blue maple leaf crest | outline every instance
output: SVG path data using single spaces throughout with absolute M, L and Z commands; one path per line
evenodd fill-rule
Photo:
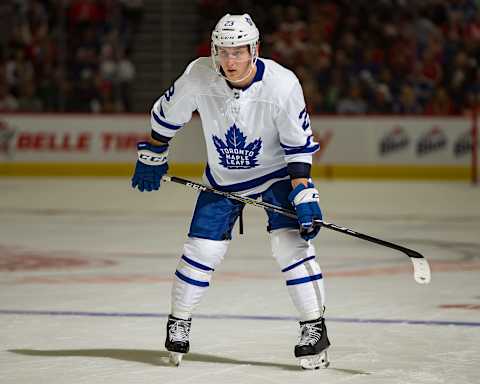
M 225 142 L 217 136 L 213 135 L 212 138 L 218 152 L 221 165 L 228 169 L 248 169 L 258 166 L 257 157 L 262 146 L 262 142 L 260 138 L 254 140 L 247 145 L 247 138 L 235 124 L 230 127 L 225 135 Z

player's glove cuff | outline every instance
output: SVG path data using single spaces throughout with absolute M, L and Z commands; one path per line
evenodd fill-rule
M 167 162 L 168 154 L 168 148 L 169 148 L 168 144 L 159 146 L 154 145 L 148 142 L 140 142 L 137 144 L 138 156 L 138 161 L 146 165 L 151 165 L 153 166 L 165 164 Z
M 317 189 L 315 189 L 313 183 L 308 183 L 308 187 L 302 184 L 297 185 L 288 196 L 289 201 L 291 202 L 294 207 L 296 207 L 301 204 L 308 203 L 319 203 L 319 193 Z

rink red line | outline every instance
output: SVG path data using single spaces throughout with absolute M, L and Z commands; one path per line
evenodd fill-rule
M 141 274 L 95 275 L 91 275 L 35 276 L 25 276 L 16 278 L 9 281 L 7 280 L 1 284 L 118 284 L 141 283 L 171 283 L 173 275 L 164 276 L 160 275 Z M 369 268 L 352 270 L 344 270 L 328 271 L 323 274 L 328 278 L 334 278 L 378 276 L 385 276 L 412 273 L 412 268 L 406 259 L 406 265 L 402 266 Z M 215 276 L 214 282 L 234 282 L 240 280 L 269 280 L 282 278 L 279 274 L 271 273 L 237 272 L 221 272 Z M 449 262 L 448 261 L 431 263 L 433 275 L 436 272 L 454 272 L 475 271 L 480 270 L 480 262 Z
M 459 309 L 476 310 L 480 310 L 480 304 L 447 304 L 443 305 L 439 305 L 439 308 L 446 309 Z

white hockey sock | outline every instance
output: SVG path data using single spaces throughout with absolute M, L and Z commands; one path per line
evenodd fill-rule
M 272 254 L 282 269 L 290 297 L 300 316 L 301 321 L 306 321 L 315 319 L 323 315 L 323 307 L 325 304 L 325 292 L 323 278 L 320 267 L 315 259 L 315 249 L 311 242 L 307 242 L 300 237 L 298 230 L 294 229 L 280 229 L 271 232 L 271 236 Z
M 214 268 L 221 262 L 228 248 L 229 241 L 219 241 L 190 237 L 184 245 L 184 252 L 180 260 L 175 274 L 175 278 L 172 289 L 172 299 L 171 314 L 178 318 L 185 319 L 189 319 L 208 288 Z
M 189 319 L 209 286 L 210 279 L 213 269 L 208 266 L 198 263 L 191 259 L 183 255 L 179 262 L 177 269 L 175 272 L 175 278 L 172 289 L 172 315 L 185 320 Z
M 316 319 L 323 315 L 323 311 L 325 292 L 323 278 L 320 267 L 314 258 L 316 256 L 310 256 L 305 259 L 301 260 L 282 270 L 285 276 L 287 288 L 293 303 L 300 315 L 300 320 L 304 321 Z

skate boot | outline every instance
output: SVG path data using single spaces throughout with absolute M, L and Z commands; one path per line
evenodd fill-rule
M 184 354 L 189 351 L 189 337 L 191 325 L 191 319 L 187 320 L 180 319 L 173 316 L 169 315 L 167 326 L 167 334 L 165 344 L 166 349 L 169 351 L 169 359 L 170 363 L 176 366 L 179 366 Z
M 327 331 L 323 317 L 313 320 L 300 322 L 300 339 L 294 350 L 295 358 L 296 356 L 302 369 L 316 369 L 328 367 L 329 363 L 327 356 L 327 349 L 330 345 L 327 334 Z

